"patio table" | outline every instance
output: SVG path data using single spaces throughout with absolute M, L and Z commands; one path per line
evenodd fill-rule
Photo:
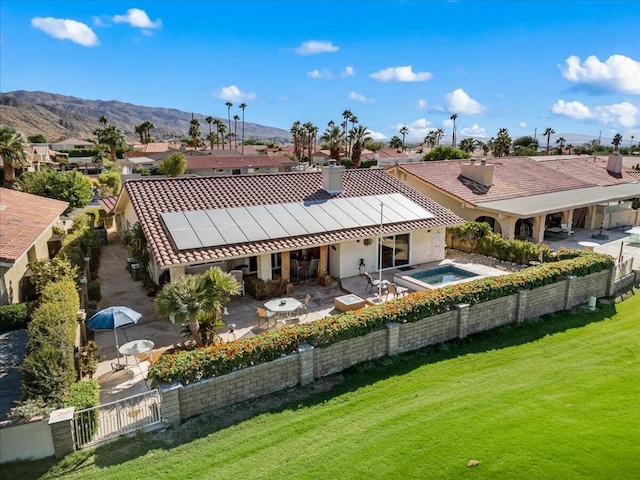
M 145 353 L 151 351 L 155 345 L 153 341 L 149 340 L 135 340 L 124 344 L 119 347 L 119 353 L 125 356 L 125 369 L 128 364 L 128 355 L 135 355 Z
M 277 298 L 269 301 L 264 304 L 265 308 L 275 313 L 279 317 L 284 314 L 285 318 L 284 320 L 291 319 L 294 312 L 302 306 L 302 303 L 296 299 L 291 297 L 286 297 L 282 298 Z

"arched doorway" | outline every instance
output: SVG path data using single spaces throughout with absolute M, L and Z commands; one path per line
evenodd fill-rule
M 502 234 L 500 223 L 496 221 L 493 217 L 487 216 L 480 216 L 474 221 L 479 222 L 484 222 L 489 224 L 490 225 L 493 232 L 498 234 Z

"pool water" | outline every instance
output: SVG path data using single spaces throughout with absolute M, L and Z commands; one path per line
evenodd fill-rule
M 420 272 L 409 275 L 410 277 L 432 286 L 439 286 L 458 281 L 479 276 L 478 274 L 453 266 L 447 266 L 439 268 Z

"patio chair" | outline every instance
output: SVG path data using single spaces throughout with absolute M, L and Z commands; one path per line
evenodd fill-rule
M 300 281 L 300 273 L 302 269 L 302 267 L 298 261 L 297 259 L 291 259 L 290 268 L 290 274 L 292 277 L 295 273 L 296 282 L 299 283 Z
M 232 270 L 228 272 L 240 285 L 240 290 L 242 295 L 245 295 L 245 286 L 243 278 L 243 271 L 241 270 Z
M 570 236 L 574 234 L 574 231 L 569 228 L 568 224 L 561 224 L 561 228 L 564 235 L 565 234 L 566 236 Z
M 308 279 L 313 279 L 318 277 L 318 267 L 319 259 L 315 258 L 311 259 L 309 264 L 307 273 L 308 277 Z
M 394 283 L 388 283 L 387 286 L 387 293 L 385 298 L 385 302 L 389 295 L 389 294 L 393 294 L 394 299 L 402 296 L 408 294 L 409 290 L 408 288 L 400 286 Z
M 367 281 L 368 291 L 370 294 L 375 286 L 377 288 L 380 284 L 380 280 L 376 279 L 373 279 L 369 273 L 364 271 L 364 275 Z M 385 288 L 384 282 L 382 285 L 383 289 Z
M 256 307 L 256 313 L 258 317 L 258 326 L 259 328 L 262 322 L 266 322 L 268 329 L 270 326 L 272 318 L 274 321 L 274 327 L 276 322 L 276 314 L 262 307 Z
M 304 299 L 301 306 L 297 309 L 306 316 L 308 312 L 308 309 L 311 298 L 311 296 L 308 292 Z

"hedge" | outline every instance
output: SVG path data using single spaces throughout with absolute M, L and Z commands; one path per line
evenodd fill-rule
M 84 380 L 73 384 L 69 389 L 66 395 L 64 405 L 66 407 L 75 407 L 76 412 L 100 405 L 99 384 L 97 380 Z M 94 409 L 89 412 L 85 412 L 82 416 L 82 436 L 83 441 L 91 440 L 98 427 L 99 415 L 99 409 Z
M 0 332 L 5 332 L 19 329 L 23 329 L 27 327 L 28 315 L 27 303 L 20 303 L 16 304 L 12 304 L 0 306 Z
M 614 264 L 613 257 L 592 252 L 580 252 L 576 258 L 547 263 L 507 275 L 491 277 L 421 292 L 415 292 L 384 304 L 328 317 L 317 321 L 270 331 L 252 338 L 163 355 L 151 365 L 147 375 L 154 385 L 176 381 L 186 384 L 228 373 L 234 370 L 269 361 L 295 352 L 301 343 L 308 343 L 316 347 L 321 347 L 383 329 L 388 322 L 413 322 L 450 310 L 453 305 L 461 303 L 475 304 L 560 281 L 568 275 L 583 276 L 611 268 Z

